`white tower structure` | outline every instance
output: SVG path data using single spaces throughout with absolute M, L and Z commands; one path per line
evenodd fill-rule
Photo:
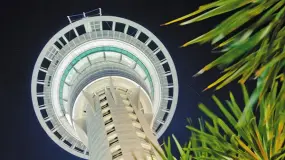
M 110 16 L 89 16 L 84 13 L 82 19 L 74 22 L 69 18 L 71 23 L 54 35 L 41 51 L 34 68 L 31 87 L 34 110 L 42 127 L 53 141 L 68 152 L 79 157 L 92 160 L 131 160 L 135 156 L 139 159 L 160 159 L 150 142 L 159 147 L 157 140 L 167 128 L 174 114 L 178 98 L 178 84 L 175 66 L 165 46 L 148 30 L 136 23 L 126 19 Z

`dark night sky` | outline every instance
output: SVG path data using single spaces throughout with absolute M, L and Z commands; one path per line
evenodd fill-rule
M 4 124 L 1 128 L 1 138 L 4 150 L 1 150 L 0 159 L 45 160 L 77 160 L 80 159 L 66 152 L 54 143 L 46 134 L 38 122 L 33 109 L 30 91 L 30 85 L 33 67 L 41 50 L 50 38 L 58 31 L 68 24 L 66 16 L 91 10 L 101 7 L 103 11 L 103 15 L 110 15 L 127 18 L 142 25 L 154 33 L 165 45 L 168 49 L 173 59 L 177 69 L 180 88 L 178 104 L 177 109 L 171 124 L 163 136 L 166 137 L 172 134 L 176 135 L 179 141 L 184 142 L 188 139 L 189 133 L 185 127 L 187 117 L 191 117 L 196 125 L 197 123 L 197 118 L 203 115 L 197 108 L 197 103 L 202 102 L 215 110 L 217 110 L 210 98 L 213 91 L 201 92 L 209 83 L 213 81 L 220 75 L 218 70 L 215 69 L 197 78 L 192 77 L 200 68 L 218 56 L 217 54 L 211 54 L 211 47 L 209 44 L 201 45 L 195 45 L 185 48 L 179 48 L 183 43 L 203 33 L 218 24 L 223 17 L 220 17 L 186 26 L 182 27 L 175 25 L 160 27 L 161 23 L 168 21 L 188 13 L 197 9 L 199 5 L 210 2 L 210 0 L 132 0 L 88 0 L 84 1 L 66 0 L 38 0 L 28 1 L 23 0 L 21 1 L 7 1 L 0 5 L 2 22 L 1 25 L 1 66 L 2 70 L 1 79 L 1 107 L 9 110 L 6 112 L 2 111 L 1 117 Z M 215 93 L 223 99 L 227 99 L 228 88 L 235 92 L 239 91 L 238 85 L 229 85 L 224 89 Z

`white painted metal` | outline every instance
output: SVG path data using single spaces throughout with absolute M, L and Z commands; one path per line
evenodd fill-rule
M 83 46 L 95 47 L 99 44 L 104 45 L 108 42 L 107 44 L 120 46 L 124 49 L 129 51 L 139 58 L 149 71 L 154 88 L 154 103 L 149 106 L 153 106 L 153 118 L 151 126 L 157 127 L 157 122 L 162 125 L 159 131 L 155 133 L 158 138 L 165 131 L 170 122 L 175 111 L 178 97 L 178 85 L 177 76 L 174 64 L 168 52 L 162 43 L 149 31 L 138 24 L 128 20 L 121 18 L 109 16 L 100 16 L 96 17 L 86 17 L 67 26 L 57 33 L 47 44 L 42 51 L 38 58 L 34 68 L 31 87 L 33 104 L 37 116 L 42 127 L 55 143 L 67 151 L 81 158 L 88 158 L 86 146 L 81 153 L 73 149 L 82 143 L 71 125 L 71 121 L 72 115 L 68 108 L 65 114 L 57 101 L 59 96 L 58 92 L 53 92 L 59 90 L 58 85 L 56 88 L 56 84 L 59 84 L 64 68 L 65 70 L 64 63 L 70 62 L 74 58 L 85 50 L 87 50 Z M 145 33 L 149 38 L 141 49 L 139 48 L 140 44 L 139 40 L 132 40 L 131 45 L 116 37 L 115 26 L 116 22 L 125 24 L 124 35 L 128 30 L 127 26 L 130 26 L 138 30 L 134 38 L 139 38 L 140 33 Z M 64 35 L 64 34 L 83 24 L 87 33 L 81 36 L 75 31 L 78 40 L 79 38 L 83 45 L 78 45 L 71 52 L 67 53 L 62 49 L 57 48 L 53 43 L 57 42 L 64 46 L 59 39 L 62 37 L 71 48 L 75 44 L 73 41 L 69 42 Z M 116 39 L 114 41 L 107 38 L 102 40 L 92 40 L 92 36 L 100 34 L 92 32 L 90 22 L 100 22 L 100 30 L 102 30 L 102 22 L 109 21 L 113 22 L 112 31 L 107 33 Z M 163 68 L 157 58 L 152 58 L 149 54 L 145 53 L 149 50 L 147 45 L 152 41 L 159 47 L 155 50 L 149 52 L 153 55 L 156 55 L 160 50 L 163 54 L 166 60 L 162 63 L 168 63 L 171 70 L 171 74 L 163 72 Z M 99 63 L 104 63 L 107 59 L 100 60 L 96 58 L 92 59 L 93 54 L 86 58 L 86 62 L 80 62 L 85 68 L 81 67 L 77 68 L 77 70 L 83 71 L 87 67 Z M 50 130 L 46 124 L 46 119 L 42 119 L 41 110 L 46 110 L 51 122 L 55 126 L 59 126 L 54 130 Z M 119 57 L 119 63 L 126 63 L 126 66 L 137 68 L 139 65 L 131 60 L 127 62 L 125 56 L 121 55 Z M 74 81 L 78 75 L 74 69 L 73 75 L 69 75 L 69 80 L 65 81 L 66 86 L 71 87 L 75 86 Z M 173 97 L 163 98 L 164 93 L 160 92 L 166 92 L 165 88 L 173 88 Z M 48 59 L 52 64 L 50 68 L 46 69 L 40 66 L 44 58 Z M 46 77 L 44 81 L 38 81 L 38 75 L 39 71 L 46 73 Z M 169 110 L 163 110 L 159 108 L 167 108 L 160 105 L 166 105 L 165 100 L 168 101 L 168 100 L 172 101 L 171 106 Z M 169 84 L 161 77 L 165 77 L 165 73 L 168 76 L 172 76 L 173 84 Z M 37 85 L 44 85 L 45 91 L 42 93 L 37 93 Z M 37 97 L 45 97 L 44 104 L 38 104 Z M 52 53 L 53 55 L 46 58 L 51 47 L 55 49 L 56 53 Z M 57 138 L 54 133 L 56 131 L 62 134 L 62 139 Z M 161 118 L 164 114 L 168 114 L 167 118 L 164 123 Z M 70 142 L 72 146 L 70 147 L 64 143 L 66 141 Z M 55 60 L 61 60 L 59 64 L 55 65 L 54 66 Z M 141 79 L 145 80 L 146 75 L 141 74 Z M 87 45 L 87 41 L 92 42 L 91 45 Z M 145 81 L 146 85 L 150 86 L 149 82 Z M 70 104 L 64 103 L 65 106 Z M 66 93 L 71 91 L 65 91 Z M 148 112 L 145 109 L 144 112 Z M 87 62 L 88 66 L 85 65 Z

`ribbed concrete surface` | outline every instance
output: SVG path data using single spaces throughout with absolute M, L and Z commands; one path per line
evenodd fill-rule
M 114 159 L 119 160 L 134 160 L 134 156 L 138 159 L 144 159 L 151 156 L 155 157 L 155 159 L 160 159 L 155 151 L 151 146 L 151 145 L 146 138 L 142 138 L 137 135 L 137 131 L 138 132 L 145 136 L 156 145 L 159 146 L 156 138 L 153 134 L 149 125 L 142 112 L 136 108 L 138 108 L 138 103 L 133 102 L 140 99 L 133 97 L 139 95 L 131 95 L 126 92 L 115 90 L 111 84 L 110 88 L 106 88 L 104 94 L 106 95 L 107 107 L 103 109 L 100 105 L 99 99 L 95 96 L 89 102 L 87 108 L 87 125 L 88 139 L 90 155 L 90 160 L 110 160 Z M 112 135 L 116 135 L 118 141 L 114 144 L 110 144 Z M 112 116 L 112 122 L 106 125 L 105 124 L 107 116 Z M 107 134 L 111 127 L 109 126 L 114 126 L 115 130 L 110 133 L 112 134 Z M 138 119 L 131 118 L 130 114 L 131 114 Z M 146 149 L 148 145 L 152 149 Z M 138 126 L 133 126 L 135 122 Z M 94 106 L 89 105 L 94 103 Z M 106 104 L 105 102 L 100 104 Z M 129 110 L 126 108 L 128 106 Z M 143 148 L 143 143 L 145 145 Z

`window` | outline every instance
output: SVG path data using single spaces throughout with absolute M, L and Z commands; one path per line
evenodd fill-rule
M 165 113 L 162 120 L 165 121 L 166 121 L 167 117 L 168 117 L 168 113 Z
M 162 65 L 165 71 L 165 72 L 170 71 L 171 71 L 168 63 L 165 63 Z
M 120 23 L 116 23 L 115 30 L 120 32 L 124 32 L 125 24 Z
M 49 68 L 51 61 L 47 60 L 49 59 L 44 58 L 41 64 L 41 67 L 45 68 Z
M 121 156 L 122 156 L 122 151 L 120 147 L 118 150 L 112 153 L 112 159 L 115 159 Z
M 111 123 L 112 121 L 113 123 L 113 119 L 111 118 L 105 122 L 105 125 L 107 125 Z
M 44 109 L 40 111 L 42 116 L 44 119 L 48 117 L 48 115 L 45 109 Z
M 38 103 L 39 106 L 43 106 L 44 104 L 44 98 L 42 97 L 37 97 Z M 47 116 L 47 113 L 46 114 Z M 43 114 L 42 113 L 42 115 L 43 115 Z
M 173 81 L 172 76 L 167 76 L 167 82 L 171 84 L 173 83 Z
M 52 123 L 50 122 L 52 121 L 47 121 L 46 123 L 49 129 L 52 130 L 54 127 Z
M 156 132 L 157 132 L 161 129 L 162 125 L 163 124 L 159 124 L 158 128 L 157 126 Z
M 56 130 L 54 133 L 58 139 L 62 139 L 62 136 L 60 134 L 60 132 L 59 134 Z
M 146 34 L 142 33 L 141 32 L 138 38 L 141 42 L 145 43 L 147 41 L 148 37 Z
M 127 34 L 134 37 L 138 30 L 135 28 L 131 26 L 130 25 L 127 31 Z
M 168 101 L 167 105 L 167 109 L 170 110 L 172 103 L 172 101 Z
M 107 131 L 107 135 L 108 135 L 114 132 L 115 131 L 115 127 L 113 127 Z
M 83 150 L 77 147 L 74 148 L 74 149 L 79 152 L 82 153 L 83 153 Z
M 116 138 L 115 136 L 115 138 L 109 141 L 109 146 L 111 146 L 119 141 L 117 136 Z
M 106 97 L 102 99 L 101 98 L 100 103 L 101 103 L 106 100 L 108 99 Z
M 103 21 L 102 24 L 103 30 L 112 30 L 112 21 Z
M 46 73 L 40 70 L 38 73 L 38 80 L 45 80 Z
M 111 113 L 109 109 L 107 112 L 103 113 L 103 117 L 104 117 L 110 114 Z
M 148 46 L 153 52 L 157 47 L 158 47 L 155 42 L 151 41 Z
M 65 140 L 63 142 L 70 147 L 73 145 L 69 142 L 70 141 Z
M 79 35 L 85 34 L 86 32 L 84 25 L 82 25 L 77 27 L 76 28 L 76 29 Z
M 62 38 L 64 37 L 60 37 L 59 40 L 63 45 L 66 45 L 68 43 Z
M 62 49 L 63 47 L 59 42 L 55 42 L 54 44 L 58 49 Z
M 160 61 L 164 59 L 165 59 L 165 57 L 162 51 L 159 51 L 156 55 L 157 57 Z
M 70 30 L 70 31 L 64 34 L 64 36 L 68 39 L 66 40 L 70 41 L 77 37 L 73 29 Z
M 44 89 L 44 85 L 42 84 L 37 84 L 37 93 L 43 93 Z
M 109 106 L 108 103 L 104 105 L 100 108 L 103 109 Z

